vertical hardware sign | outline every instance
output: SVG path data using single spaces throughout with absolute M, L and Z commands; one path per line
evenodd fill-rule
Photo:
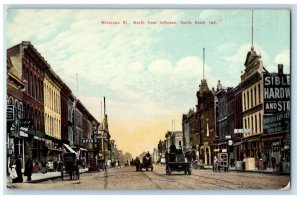
M 290 75 L 280 74 L 275 74 L 265 73 L 264 76 L 264 112 L 265 114 L 269 114 L 281 112 L 289 112 L 291 104 L 290 103 L 290 97 L 291 93 L 290 86 Z

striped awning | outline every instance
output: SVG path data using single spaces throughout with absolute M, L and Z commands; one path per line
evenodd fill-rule
M 65 144 L 62 145 L 67 149 L 68 153 L 69 152 L 77 154 L 69 145 Z

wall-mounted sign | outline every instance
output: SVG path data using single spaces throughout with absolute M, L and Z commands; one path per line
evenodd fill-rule
M 280 74 L 276 74 L 264 73 L 264 94 L 263 92 L 264 98 L 264 113 L 266 114 L 282 112 L 290 111 L 290 105 L 291 107 L 290 100 L 291 91 L 290 88 L 290 75 Z
M 231 140 L 230 141 L 229 139 L 228 144 L 230 147 L 233 143 L 233 141 Z
M 281 113 L 269 115 L 264 115 L 263 126 L 263 131 L 265 134 L 279 132 L 289 130 L 290 118 L 290 113 L 288 112 L 283 112 Z
M 14 109 L 14 105 L 7 105 L 6 117 L 7 121 L 14 121 L 15 119 Z
M 91 143 L 93 143 L 93 139 L 89 138 L 85 139 L 86 138 L 82 139 L 82 144 Z
M 25 127 L 26 126 L 33 126 L 33 119 L 20 119 L 20 125 Z
M 227 139 L 231 139 L 231 135 L 226 135 L 225 137 L 226 141 Z
M 234 134 L 243 133 L 241 134 L 247 133 L 251 133 L 251 129 L 234 129 Z

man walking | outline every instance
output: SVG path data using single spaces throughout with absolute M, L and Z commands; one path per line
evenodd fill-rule
M 26 160 L 25 167 L 24 176 L 27 176 L 27 181 L 31 181 L 31 179 L 33 168 L 33 163 L 31 158 L 27 155 L 26 156 Z
M 276 168 L 276 157 L 275 159 L 274 154 L 272 154 L 272 158 L 271 159 L 273 171 L 273 172 L 277 171 L 275 170 Z

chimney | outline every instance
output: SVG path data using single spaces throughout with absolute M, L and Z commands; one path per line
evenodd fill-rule
M 283 64 L 278 64 L 278 74 L 283 74 Z

